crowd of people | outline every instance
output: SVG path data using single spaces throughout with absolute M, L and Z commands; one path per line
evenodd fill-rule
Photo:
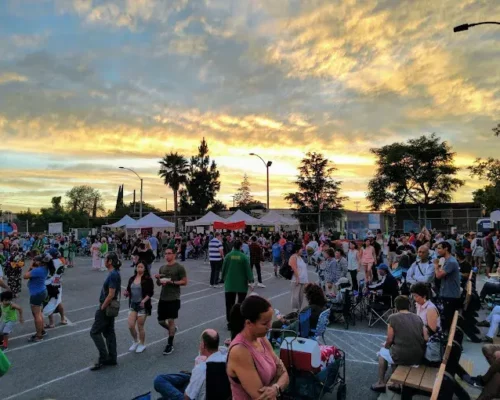
M 272 336 L 268 339 L 268 329 L 285 327 L 298 332 L 298 315 L 305 310 L 311 310 L 310 325 L 314 329 L 320 315 L 328 306 L 330 300 L 339 299 L 347 286 L 356 297 L 371 293 L 374 299 L 388 299 L 397 312 L 389 317 L 387 339 L 379 353 L 379 377 L 372 390 L 386 391 L 388 365 L 436 364 L 441 361 L 439 347 L 450 326 L 454 312 L 461 307 L 462 289 L 472 269 L 478 273 L 484 264 L 487 279 L 496 271 L 500 249 L 500 232 L 491 231 L 482 239 L 471 232 L 461 236 L 444 234 L 423 228 L 421 232 L 389 237 L 387 242 L 380 230 L 360 241 L 333 240 L 333 232 L 313 233 L 289 232 L 248 234 L 235 232 L 206 234 L 161 232 L 127 237 L 122 234 L 107 232 L 77 241 L 74 237 L 36 235 L 7 237 L 0 244 L 0 283 L 1 297 L 0 342 L 3 349 L 8 348 L 8 338 L 18 322 L 23 323 L 23 310 L 14 300 L 22 291 L 22 279 L 26 280 L 36 332 L 28 339 L 33 342 L 42 341 L 50 328 L 54 327 L 54 314 L 60 314 L 60 324 L 66 324 L 62 294 L 62 277 L 66 267 L 73 268 L 76 254 L 90 254 L 89 270 L 107 271 L 90 334 L 100 356 L 91 370 L 117 365 L 115 319 L 119 312 L 121 295 L 128 299 L 128 326 L 132 341 L 129 351 L 141 354 L 146 348 L 146 320 L 152 313 L 152 299 L 156 287 L 160 291 L 157 313 L 158 324 L 166 330 L 167 343 L 162 353 L 169 356 L 174 350 L 174 341 L 181 304 L 181 288 L 189 284 L 186 270 L 181 263 L 190 257 L 203 259 L 210 263 L 211 273 L 207 284 L 214 288 L 224 287 L 226 321 L 232 337 L 221 347 L 219 333 L 212 329 L 205 330 L 201 336 L 200 349 L 192 374 L 159 375 L 154 382 L 155 389 L 166 399 L 203 398 L 208 362 L 226 362 L 229 382 L 235 399 L 276 399 L 286 387 L 289 379 L 286 369 L 272 350 Z M 291 315 L 277 315 L 269 302 L 260 296 L 248 296 L 257 287 L 265 288 L 262 277 L 262 262 L 272 262 L 275 277 L 290 279 Z M 490 327 L 484 341 L 492 342 L 500 324 L 500 305 L 480 325 Z M 122 294 L 121 266 L 127 259 L 134 271 Z M 500 293 L 500 282 L 487 282 L 481 293 L 481 300 L 492 294 Z M 488 351 L 492 368 L 500 366 L 500 348 Z M 150 273 L 153 263 L 163 257 L 164 261 L 157 274 Z M 310 266 L 317 272 L 316 282 L 310 282 Z M 468 379 L 476 385 L 486 381 L 480 377 Z

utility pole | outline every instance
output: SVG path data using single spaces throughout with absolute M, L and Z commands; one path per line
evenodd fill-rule
M 2 242 L 4 238 L 4 216 L 3 212 L 1 208 L 1 203 L 0 205 L 0 209 L 1 221 L 2 237 Z
M 135 216 L 136 210 L 136 191 L 134 188 L 133 195 L 133 212 Z
M 359 207 L 360 201 L 354 201 L 354 203 L 356 207 L 356 212 L 359 212 Z

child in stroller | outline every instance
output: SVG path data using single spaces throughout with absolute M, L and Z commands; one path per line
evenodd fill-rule
M 330 315 L 330 323 L 338 322 L 342 319 L 345 324 L 346 329 L 348 329 L 350 317 L 351 305 L 351 284 L 348 278 L 342 277 L 337 283 L 337 287 L 338 289 L 336 294 L 327 294 L 328 304 L 331 310 Z

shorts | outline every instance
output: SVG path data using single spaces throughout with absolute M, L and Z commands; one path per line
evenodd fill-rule
M 140 316 L 144 316 L 146 315 L 146 311 L 144 307 L 141 307 L 140 302 L 131 302 L 129 311 L 131 312 L 135 312 Z
M 274 257 L 273 260 L 273 264 L 276 266 L 280 266 L 282 264 L 282 260 L 281 257 Z
M 35 306 L 41 306 L 48 295 L 46 290 L 42 292 L 34 295 L 31 295 L 30 298 L 30 305 Z
M 166 301 L 160 300 L 158 304 L 158 321 L 164 321 L 170 319 L 178 319 L 178 312 L 181 306 L 180 300 Z
M 8 321 L 6 322 L 0 322 L 0 335 L 9 335 L 13 330 L 13 328 L 16 323 L 17 322 L 12 321 Z
M 381 357 L 390 364 L 394 364 L 392 357 L 390 353 L 390 350 L 384 347 L 385 348 L 381 348 L 377 355 Z

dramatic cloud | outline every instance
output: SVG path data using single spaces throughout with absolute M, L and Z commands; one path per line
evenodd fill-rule
M 145 200 L 163 207 L 161 196 L 172 195 L 157 176 L 158 159 L 171 150 L 193 156 L 202 137 L 207 138 L 211 152 L 221 169 L 222 189 L 219 198 L 229 205 L 244 173 L 248 173 L 255 197 L 265 200 L 265 169 L 260 160 L 247 154 L 253 152 L 273 161 L 271 172 L 271 206 L 286 206 L 282 196 L 292 189 L 299 162 L 307 151 L 320 151 L 336 163 L 344 194 L 350 196 L 349 207 L 355 200 L 366 206 L 365 191 L 376 166 L 370 148 L 435 132 L 455 149 L 462 177 L 468 179 L 465 168 L 477 157 L 497 156 L 498 142 L 490 132 L 497 123 L 500 109 L 500 29 L 484 25 L 456 35 L 452 26 L 467 22 L 486 20 L 492 15 L 500 15 L 500 2 L 464 1 L 423 2 L 387 0 L 315 0 L 304 2 L 293 0 L 40 0 L 6 1 L 5 40 L 0 42 L 0 135 L 3 153 L 0 164 L 3 180 L 0 202 L 14 209 L 47 206 L 52 195 L 63 194 L 75 184 L 88 184 L 102 190 L 109 208 L 113 207 L 117 186 L 125 182 L 128 197 L 138 182 L 118 169 L 119 164 L 135 168 L 145 177 Z M 470 180 L 455 196 L 455 200 L 471 201 L 471 193 L 483 183 Z

